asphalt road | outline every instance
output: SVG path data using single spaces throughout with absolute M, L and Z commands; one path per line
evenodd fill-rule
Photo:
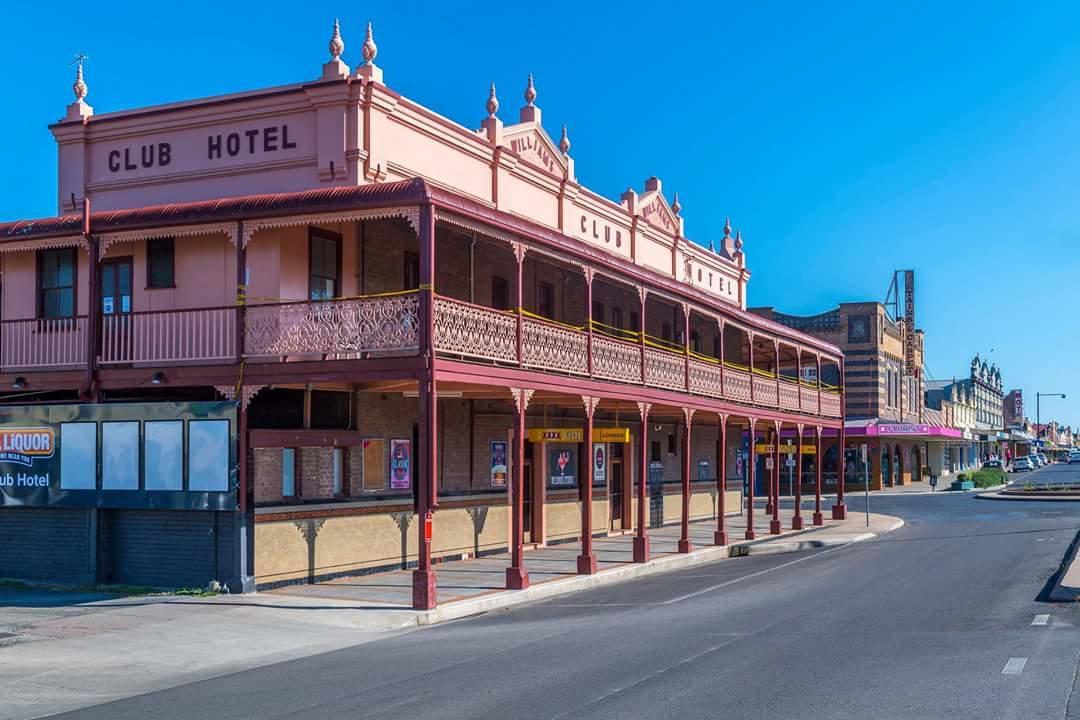
M 1080 482 L 1080 463 L 1075 464 L 1054 464 L 1048 465 L 1034 471 L 1028 471 L 1009 473 L 1008 478 L 1010 484 L 1021 487 L 1026 484 L 1037 485 L 1059 485 L 1065 483 L 1071 483 Z
M 1077 677 L 1080 610 L 1074 605 L 1047 604 L 1039 599 L 1080 527 L 1080 504 L 991 501 L 944 493 L 933 496 L 875 496 L 872 510 L 902 516 L 907 526 L 878 540 L 809 553 L 751 557 L 606 588 L 401 635 L 349 649 L 265 667 L 82 710 L 69 716 L 83 718 L 391 718 L 825 718 L 1080 718 L 1080 689 L 1067 708 Z M 853 511 L 863 499 L 852 497 Z

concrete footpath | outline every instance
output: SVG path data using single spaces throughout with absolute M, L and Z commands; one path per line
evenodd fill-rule
M 894 517 L 871 514 L 869 529 L 863 514 L 851 513 L 845 522 L 828 521 L 825 526 L 718 547 L 708 545 L 716 524 L 712 521 L 691 524 L 691 536 L 697 549 L 687 555 L 672 551 L 679 527 L 651 529 L 653 560 L 638 565 L 621 556 L 631 541 L 630 535 L 596 539 L 601 571 L 592 576 L 580 576 L 559 572 L 575 563 L 578 543 L 535 549 L 524 556 L 534 585 L 521 592 L 500 589 L 506 558 L 498 556 L 438 566 L 442 588 L 469 578 L 468 585 L 442 595 L 443 604 L 431 612 L 415 612 L 400 603 L 401 583 L 410 573 L 387 573 L 249 595 L 197 598 L 166 595 L 108 599 L 98 595 L 0 588 L 0 720 L 12 720 L 53 714 L 243 670 L 358 645 L 428 625 L 643 577 L 755 554 L 791 552 L 863 541 L 901 527 L 904 522 Z M 781 511 L 784 528 L 790 527 L 791 510 Z M 732 518 L 732 539 L 736 538 L 736 518 Z M 389 587 L 389 594 L 371 597 Z

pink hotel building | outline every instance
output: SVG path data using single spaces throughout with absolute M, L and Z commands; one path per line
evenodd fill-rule
M 479 129 L 455 123 L 386 86 L 369 26 L 358 69 L 342 62 L 343 42 L 335 24 L 328 62 L 311 82 L 134 110 L 94 114 L 80 67 L 67 115 L 51 127 L 59 148 L 58 217 L 1 223 L 0 430 L 36 417 L 123 406 L 132 444 L 106 422 L 86 436 L 87 485 L 74 492 L 76 436 L 62 426 L 56 451 L 62 460 L 45 495 L 0 494 L 0 575 L 176 585 L 222 579 L 235 591 L 403 567 L 413 568 L 415 607 L 433 608 L 439 561 L 510 550 L 506 586 L 527 587 L 529 547 L 581 539 L 580 573 L 596 572 L 591 539 L 598 534 L 633 533 L 635 561 L 649 557 L 649 526 L 681 522 L 680 552 L 690 552 L 689 521 L 714 522 L 716 544 L 728 544 L 727 516 L 747 513 L 750 535 L 781 531 L 775 502 L 754 518 L 754 484 L 772 497 L 778 490 L 780 434 L 817 456 L 817 509 L 806 522 L 822 525 L 822 472 L 834 473 L 843 431 L 843 357 L 838 347 L 746 311 L 747 265 L 742 239 L 727 228 L 715 249 L 688 240 L 679 203 L 654 176 L 613 202 L 579 184 L 565 125 L 554 141 L 543 125 L 531 76 L 516 123 L 504 124 L 493 84 Z M 231 437 L 227 496 L 208 504 L 197 474 L 196 426 L 176 433 L 174 501 L 160 502 L 168 468 L 160 424 L 189 406 L 222 406 Z M 110 474 L 119 447 L 134 457 L 127 495 Z M 845 516 L 842 485 L 831 517 Z

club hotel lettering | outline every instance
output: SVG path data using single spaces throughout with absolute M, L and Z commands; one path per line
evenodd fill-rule
M 726 198 L 707 196 L 697 240 L 691 240 L 678 198 L 657 176 L 635 181 L 616 199 L 581 185 L 570 150 L 571 121 L 550 136 L 530 77 L 519 111 L 503 111 L 494 87 L 459 88 L 475 101 L 476 116 L 461 124 L 386 85 L 372 32 L 353 48 L 357 67 L 344 63 L 344 40 L 335 28 L 325 63 L 312 62 L 309 82 L 95 115 L 81 67 L 65 117 L 50 127 L 58 147 L 57 217 L 0 223 L 0 322 L 0 474 L 50 475 L 49 487 L 0 488 L 0 524 L 25 544 L 0 544 L 0 577 L 198 587 L 215 578 L 237 592 L 350 574 L 410 570 L 415 608 L 437 604 L 437 560 L 508 551 L 507 587 L 529 585 L 527 547 L 580 539 L 579 572 L 595 572 L 594 534 L 631 534 L 634 561 L 650 557 L 650 516 L 679 520 L 679 551 L 690 552 L 689 521 L 708 522 L 716 545 L 729 544 L 728 517 L 747 510 L 748 537 L 781 530 L 779 521 L 742 493 L 775 495 L 780 462 L 742 462 L 755 444 L 800 446 L 816 507 L 791 521 L 795 527 L 846 515 L 844 497 L 821 498 L 842 441 L 842 355 L 834 345 L 747 312 L 748 258 L 741 232 L 715 220 Z M 617 108 L 595 122 L 630 129 L 636 114 Z M 603 454 L 603 473 L 593 472 L 594 446 Z M 72 540 L 59 545 L 42 541 L 59 533 Z
M 206 139 L 206 159 L 212 161 L 227 157 L 274 153 L 280 150 L 296 149 L 296 143 L 290 140 L 288 124 L 250 129 L 239 132 L 209 134 Z M 173 148 L 170 142 L 159 142 L 110 150 L 108 154 L 108 167 L 110 172 L 132 171 L 141 168 L 166 167 L 172 162 Z

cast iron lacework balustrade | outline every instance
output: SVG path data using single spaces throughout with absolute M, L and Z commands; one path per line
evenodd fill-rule
M 640 369 L 641 357 L 640 345 L 633 344 L 600 336 L 594 334 L 593 341 L 593 375 L 598 378 L 638 384 L 641 379 Z
M 690 388 L 691 392 L 712 397 L 723 397 L 723 389 L 721 385 L 721 373 L 719 365 L 713 364 L 690 358 Z
M 646 347 L 645 354 L 645 376 L 646 384 L 650 386 L 679 390 L 685 390 L 685 356 Z
M 435 312 L 434 323 L 434 344 L 436 349 L 442 352 L 468 357 L 501 362 L 516 363 L 516 316 L 500 311 L 442 297 L 436 297 L 434 303 Z
M 416 351 L 419 346 L 418 294 L 411 293 L 383 297 L 249 306 L 245 316 L 245 354 L 249 356 L 291 356 L 314 355 L 346 357 L 361 353 L 389 351 Z
M 838 417 L 841 415 L 840 408 L 841 399 L 839 395 L 824 392 L 820 394 L 821 410 L 821 414 L 831 417 Z
M 526 317 L 523 322 L 523 366 L 539 368 L 575 374 L 586 374 L 588 369 L 587 349 L 587 337 L 585 333 L 553 323 Z
M 751 398 L 751 385 L 749 373 L 742 371 L 733 369 L 729 367 L 725 367 L 724 372 L 724 394 L 726 398 L 740 402 L 750 403 Z
M 780 406 L 785 409 L 794 410 L 799 410 L 799 389 L 797 385 L 781 380 L 779 386 L 779 392 Z
M 755 404 L 774 407 L 778 405 L 777 390 L 777 384 L 775 379 L 760 377 L 756 375 L 752 377 L 753 383 L 754 400 Z
M 819 413 L 818 390 L 805 387 L 800 387 L 800 392 L 802 400 L 802 408 L 804 412 L 815 414 Z

